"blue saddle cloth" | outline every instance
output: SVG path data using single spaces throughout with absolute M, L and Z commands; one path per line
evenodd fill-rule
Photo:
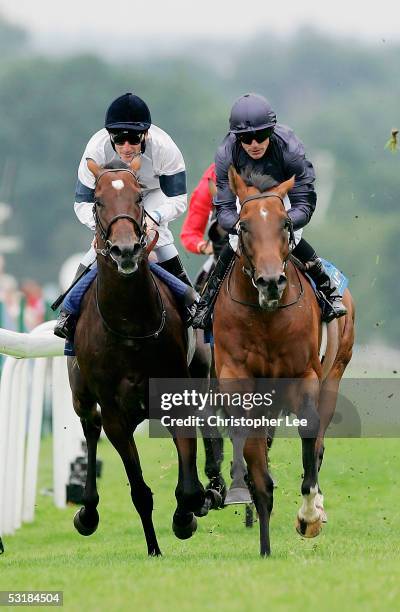
M 71 290 L 63 301 L 62 309 L 78 318 L 83 297 L 97 275 L 97 264 L 95 263 L 91 270 L 85 274 Z M 159 265 L 151 262 L 149 265 L 152 272 L 159 278 L 169 287 L 171 291 L 179 300 L 184 298 L 188 288 L 188 285 L 166 270 Z M 75 356 L 74 346 L 72 342 L 67 340 L 65 344 L 64 355 L 71 356 Z
M 349 280 L 336 266 L 327 260 L 320 258 L 323 263 L 326 271 L 333 283 L 335 285 L 340 296 L 343 297 L 344 292 L 348 285 Z M 314 281 L 307 275 L 310 280 L 315 292 L 317 293 Z
M 337 288 L 339 295 L 343 297 L 344 292 L 348 285 L 349 280 L 336 266 L 327 260 L 321 258 L 327 273 Z M 306 275 L 315 293 L 316 297 L 321 309 L 322 315 L 324 314 L 324 309 L 326 306 L 325 300 L 317 289 L 314 282 L 308 274 Z M 204 343 L 209 343 L 212 347 L 214 344 L 214 338 L 211 330 L 204 330 Z

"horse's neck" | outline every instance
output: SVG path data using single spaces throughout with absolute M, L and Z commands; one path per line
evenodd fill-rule
M 147 322 L 151 326 L 158 313 L 160 306 L 158 302 L 157 291 L 147 261 L 142 260 L 137 271 L 132 275 L 128 277 L 121 276 L 114 267 L 105 262 L 98 262 L 97 297 L 102 314 L 107 316 L 107 320 L 128 327 L 148 327 Z

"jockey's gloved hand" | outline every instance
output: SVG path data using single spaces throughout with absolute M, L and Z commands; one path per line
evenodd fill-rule
M 204 241 L 200 243 L 199 242 L 198 249 L 199 253 L 207 255 L 209 255 L 213 254 L 213 246 L 211 242 L 209 241 Z
M 146 216 L 146 224 L 147 232 L 151 230 L 157 229 L 159 227 L 161 216 L 159 212 L 157 211 L 153 211 L 149 214 L 151 215 L 150 217 L 148 213 Z

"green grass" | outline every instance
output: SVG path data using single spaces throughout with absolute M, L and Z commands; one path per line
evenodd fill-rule
M 13 537 L 3 537 L 7 552 L 0 558 L 0 589 L 64 590 L 64 607 L 68 610 L 133 610 L 150 612 L 165 610 L 199 611 L 298 610 L 314 607 L 323 610 L 365 609 L 370 610 L 399 609 L 400 584 L 399 507 L 399 471 L 400 447 L 397 440 L 328 440 L 321 482 L 325 495 L 329 521 L 318 538 L 304 541 L 294 530 L 295 515 L 300 504 L 301 462 L 299 441 L 277 439 L 272 452 L 272 471 L 278 481 L 271 527 L 272 555 L 268 560 L 258 557 L 258 524 L 252 529 L 245 529 L 242 506 L 230 507 L 199 520 L 198 530 L 190 540 L 180 541 L 173 536 L 171 529 L 177 466 L 175 450 L 170 440 L 150 440 L 140 436 L 138 443 L 145 477 L 154 492 L 155 507 L 154 520 L 163 558 L 147 559 L 144 538 L 137 514 L 131 504 L 127 481 L 120 459 L 106 441 L 100 444 L 99 455 L 104 461 L 104 473 L 99 482 L 100 502 L 100 524 L 96 534 L 85 539 L 73 529 L 72 520 L 76 507 L 56 511 L 49 497 L 38 495 L 35 523 L 23 526 Z M 39 488 L 51 485 L 50 439 L 43 446 Z

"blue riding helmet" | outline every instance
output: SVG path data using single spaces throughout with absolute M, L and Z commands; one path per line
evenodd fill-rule
M 258 94 L 248 93 L 237 99 L 233 105 L 230 116 L 230 132 L 237 134 L 242 132 L 253 131 L 269 128 L 273 128 L 276 124 L 276 115 L 267 99 Z
M 151 125 L 151 116 L 150 111 L 146 103 L 139 97 L 131 93 L 126 93 L 113 101 L 108 108 L 105 117 L 105 128 L 108 130 L 134 130 L 142 132 L 149 129 Z

